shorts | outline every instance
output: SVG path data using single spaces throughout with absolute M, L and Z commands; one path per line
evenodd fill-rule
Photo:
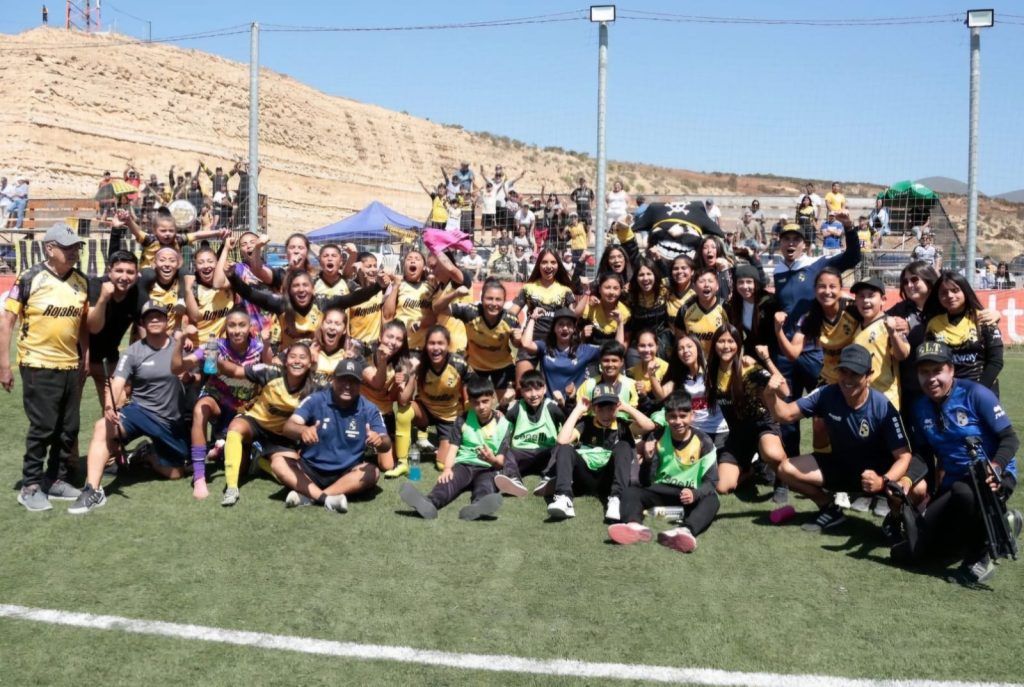
M 424 406 L 420 403 L 423 412 L 427 419 L 427 427 L 433 426 L 436 428 L 439 439 L 451 440 L 455 422 L 454 420 L 443 420 L 436 417 Z
M 873 470 L 881 476 L 892 464 L 885 464 L 879 461 L 872 465 L 869 461 L 860 461 L 852 463 L 838 459 L 834 454 L 825 454 L 814 452 L 813 455 L 823 478 L 823 488 L 833 492 L 862 493 L 861 474 L 866 470 Z
M 539 364 L 539 356 L 536 354 L 532 354 L 519 347 L 515 360 L 516 364 L 523 361 L 527 361 L 531 363 L 534 368 L 537 368 Z
M 475 373 L 478 377 L 488 379 L 491 381 L 495 389 L 499 390 L 511 388 L 515 386 L 515 364 L 498 369 L 489 371 L 476 371 Z
M 170 424 L 165 423 L 154 414 L 132 402 L 120 409 L 124 445 L 140 437 L 145 437 L 151 440 L 159 463 L 166 467 L 181 467 L 190 459 L 189 430 L 183 419 Z
M 297 467 L 315 484 L 321 489 L 325 489 L 333 484 L 346 474 L 361 465 L 361 461 L 340 470 L 322 470 L 314 467 L 304 458 L 300 457 L 297 463 Z
M 493 229 L 497 226 L 495 214 L 482 214 L 482 229 Z
M 718 453 L 718 463 L 723 464 L 735 464 L 743 470 L 749 469 L 752 464 L 754 454 L 759 452 L 758 442 L 761 436 L 767 434 L 779 435 L 780 431 L 778 424 L 768 419 L 761 419 L 756 421 L 750 431 L 736 432 L 732 431 L 716 435 L 716 439 L 724 434 L 726 438 L 722 447 Z
M 278 434 L 266 430 L 254 419 L 242 413 L 238 418 L 245 421 L 250 427 L 252 431 L 252 443 L 260 446 L 260 455 L 270 457 L 278 453 L 298 453 L 298 447 L 296 443 Z

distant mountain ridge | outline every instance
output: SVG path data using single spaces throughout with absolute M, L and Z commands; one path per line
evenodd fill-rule
M 966 195 L 968 191 L 968 185 L 962 181 L 948 177 L 940 176 L 934 176 L 916 180 L 916 182 L 925 185 L 937 193 L 942 194 L 947 194 Z

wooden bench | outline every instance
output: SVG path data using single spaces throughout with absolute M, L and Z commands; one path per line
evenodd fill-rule
M 74 229 L 78 229 L 78 224 L 80 220 L 94 221 L 98 216 L 99 204 L 96 200 L 80 199 L 29 199 L 27 206 L 23 230 L 30 231 L 44 231 L 58 221 L 68 222 Z

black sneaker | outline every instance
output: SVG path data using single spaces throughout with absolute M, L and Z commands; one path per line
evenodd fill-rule
M 894 546 L 904 539 L 902 529 L 901 516 L 899 513 L 889 512 L 884 518 L 881 527 L 884 539 L 889 546 Z
M 425 497 L 408 482 L 404 482 L 399 490 L 399 494 L 402 501 L 414 509 L 423 519 L 435 519 L 438 514 L 437 509 L 430 500 Z
M 834 504 L 829 504 L 820 510 L 818 515 L 813 522 L 804 524 L 801 529 L 810 532 L 822 532 L 838 525 L 845 521 L 846 518 L 841 509 Z
M 498 511 L 504 501 L 499 493 L 493 493 L 486 495 L 460 510 L 459 515 L 460 519 L 469 521 L 476 520 L 484 516 L 491 516 Z
M 972 585 L 985 583 L 995 575 L 996 569 L 994 564 L 988 555 L 984 555 L 979 559 L 973 561 L 965 560 L 958 570 L 958 577 L 960 582 Z
M 88 483 L 81 491 L 81 493 L 77 500 L 69 507 L 67 512 L 70 514 L 84 514 L 93 510 L 106 504 L 106 498 L 103 489 L 93 489 Z

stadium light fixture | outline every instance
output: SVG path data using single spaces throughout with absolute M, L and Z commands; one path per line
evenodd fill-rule
M 590 21 L 596 23 L 610 23 L 615 21 L 616 17 L 616 5 L 596 5 L 590 7 Z
M 994 26 L 994 9 L 975 9 L 968 10 L 965 22 L 968 28 L 986 28 Z

